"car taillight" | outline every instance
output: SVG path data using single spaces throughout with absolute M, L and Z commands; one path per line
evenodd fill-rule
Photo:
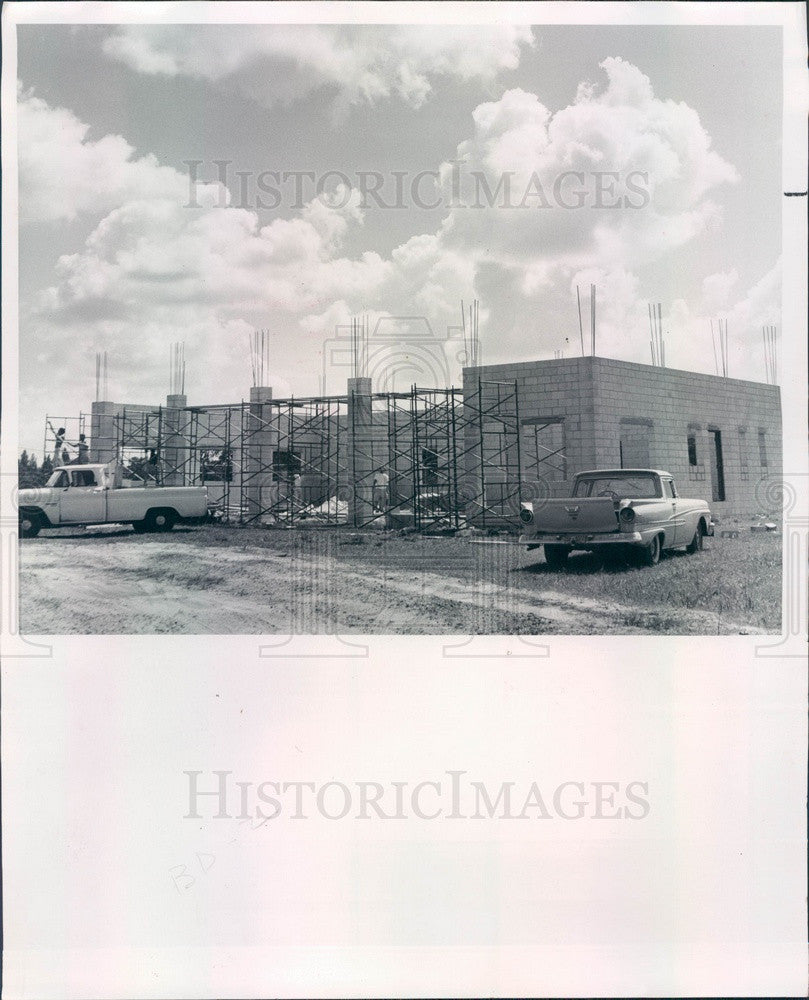
M 627 524 L 631 524 L 635 519 L 635 510 L 631 507 L 628 506 L 623 508 L 620 512 L 619 516 L 622 521 Z
M 532 510 L 526 507 L 523 507 L 520 512 L 520 518 L 522 522 L 528 524 L 532 523 L 534 519 Z

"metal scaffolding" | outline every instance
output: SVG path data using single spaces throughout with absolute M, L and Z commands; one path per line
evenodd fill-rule
M 470 486 L 478 492 L 467 506 L 467 518 L 470 523 L 483 527 L 503 528 L 515 525 L 519 516 L 522 485 L 520 444 L 520 419 L 517 383 L 478 380 L 475 391 L 466 395 L 464 401 L 465 432 L 464 439 L 464 465 Z
M 314 397 L 306 399 L 288 399 L 242 404 L 238 445 L 239 483 L 242 507 L 239 518 L 242 523 L 269 523 L 284 526 L 307 522 L 311 526 L 345 524 L 347 507 L 346 492 L 349 482 L 345 438 L 347 419 L 347 397 Z
M 63 437 L 64 442 L 69 442 L 67 449 L 62 445 L 60 452 L 59 461 L 53 464 L 63 464 L 62 456 L 66 451 L 70 462 L 72 454 L 77 450 L 73 444 L 79 440 L 79 435 L 87 432 L 88 415 L 81 412 L 78 416 L 64 417 L 46 416 L 43 440 L 43 447 L 42 460 L 49 459 L 53 461 L 57 445 L 57 432 L 64 427 L 65 433 Z
M 284 527 L 352 526 L 356 528 L 412 528 L 419 531 L 450 532 L 469 526 L 491 529 L 517 527 L 521 489 L 519 409 L 516 382 L 480 381 L 470 390 L 411 387 L 409 392 L 373 393 L 352 391 L 348 395 L 276 400 L 257 396 L 241 403 L 190 407 L 121 407 L 114 416 L 113 456 L 125 467 L 125 477 L 159 485 L 206 485 L 210 500 L 226 522 Z
M 356 426 L 357 407 L 352 408 L 353 482 L 358 497 L 353 522 L 360 527 L 383 523 L 425 531 L 458 530 L 463 527 L 504 528 L 516 525 L 520 503 L 519 412 L 516 384 L 478 380 L 475 392 L 465 394 L 459 389 L 412 388 L 409 393 L 381 393 L 371 396 L 370 433 L 360 434 Z M 367 501 L 380 474 L 388 482 L 378 490 L 382 504 Z

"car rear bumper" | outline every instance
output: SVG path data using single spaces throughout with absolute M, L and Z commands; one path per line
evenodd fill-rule
M 562 545 L 569 545 L 573 547 L 587 548 L 595 546 L 610 545 L 644 544 L 644 539 L 640 532 L 633 532 L 623 531 L 606 534 L 595 533 L 591 534 L 585 533 L 568 534 L 558 533 L 540 533 L 520 536 L 520 542 L 533 547 L 545 544 Z

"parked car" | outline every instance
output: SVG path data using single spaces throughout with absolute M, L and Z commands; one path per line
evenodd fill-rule
M 657 564 L 664 549 L 683 548 L 690 553 L 702 550 L 704 537 L 714 534 L 714 523 L 707 501 L 696 499 L 685 499 L 679 496 L 672 475 L 666 471 L 641 469 L 609 469 L 578 473 L 574 478 L 571 497 L 522 503 L 520 517 L 525 529 L 521 539 L 530 550 L 543 546 L 547 564 L 555 569 L 563 566 L 570 552 L 577 550 L 604 552 L 621 548 L 638 552 L 647 566 Z
M 208 515 L 207 489 L 203 487 L 149 487 L 141 480 L 124 484 L 121 467 L 113 465 L 87 464 L 62 467 L 55 469 L 44 488 L 22 489 L 18 493 L 19 531 L 22 537 L 35 537 L 41 529 L 73 525 L 92 525 L 108 523 L 131 523 L 137 532 L 167 531 L 180 521 L 204 521 Z

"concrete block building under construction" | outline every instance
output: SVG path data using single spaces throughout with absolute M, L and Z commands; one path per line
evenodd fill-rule
M 575 472 L 596 468 L 663 468 L 674 474 L 683 495 L 708 499 L 718 519 L 765 513 L 762 484 L 781 474 L 781 406 L 778 386 L 590 356 L 464 368 L 462 388 L 413 388 L 407 392 L 374 392 L 369 378 L 349 378 L 345 395 L 274 400 L 270 385 L 251 388 L 249 402 L 190 407 L 184 394 L 169 395 L 164 406 L 99 401 L 79 421 L 89 434 L 92 461 L 120 460 L 144 478 L 170 484 L 205 484 L 227 520 L 280 525 L 409 525 L 424 529 L 457 529 L 469 523 L 498 529 L 517 526 L 520 499 L 566 495 Z

